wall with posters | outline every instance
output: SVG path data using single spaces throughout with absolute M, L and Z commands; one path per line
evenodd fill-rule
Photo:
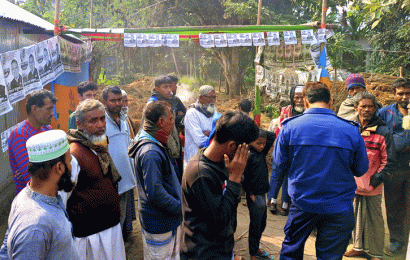
M 45 35 L 33 34 L 25 35 L 21 33 L 23 30 L 31 28 L 29 26 L 21 23 L 11 21 L 6 19 L 0 18 L 0 53 L 3 53 L 24 47 L 46 40 L 51 36 Z M 7 152 L 0 151 L 0 213 L 3 209 L 7 208 L 10 201 L 15 193 L 15 188 L 9 164 Z M 0 116 L 0 133 L 3 134 L 7 130 L 25 119 L 26 116 L 25 111 L 25 99 L 12 105 L 13 110 L 4 115 Z

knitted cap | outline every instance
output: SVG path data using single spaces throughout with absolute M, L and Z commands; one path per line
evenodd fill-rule
M 29 138 L 26 143 L 27 150 L 30 162 L 43 162 L 52 160 L 57 158 L 61 156 L 66 153 L 69 148 L 69 145 L 67 140 L 67 136 L 65 132 L 61 130 L 51 130 L 40 133 Z
M 351 87 L 357 86 L 360 86 L 364 88 L 366 88 L 363 76 L 359 74 L 349 74 L 346 79 L 346 86 L 348 91 Z

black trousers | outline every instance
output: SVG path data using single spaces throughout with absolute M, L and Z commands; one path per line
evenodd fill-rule
M 247 204 L 249 211 L 250 218 L 249 233 L 249 241 L 248 239 L 249 247 L 249 252 L 251 256 L 255 256 L 258 251 L 261 238 L 266 226 L 267 217 L 266 194 L 259 195 L 255 195 L 255 200 L 253 203 L 248 194 L 247 193 Z

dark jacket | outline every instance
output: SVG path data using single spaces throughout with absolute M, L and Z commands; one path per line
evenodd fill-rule
M 129 156 L 134 158 L 137 181 L 139 198 L 138 203 L 138 209 L 142 228 L 149 233 L 156 234 L 161 234 L 175 230 L 182 223 L 181 192 L 181 187 L 173 166 L 168 152 L 164 145 L 159 142 L 142 129 L 132 142 L 129 148 Z
M 181 254 L 190 259 L 214 259 L 223 260 L 232 258 L 234 243 L 234 235 L 236 228 L 236 217 L 241 189 L 241 184 L 229 181 L 228 173 L 223 162 L 213 162 L 203 155 L 204 149 L 201 149 L 188 163 L 185 170 L 182 181 L 182 194 L 184 221 L 181 243 Z
M 402 129 L 403 116 L 398 109 L 398 104 L 394 102 L 394 104 L 384 107 L 378 110 L 377 115 L 383 120 L 393 133 L 394 144 L 395 146 L 397 163 L 397 167 L 400 171 L 398 172 L 409 171 L 410 169 L 409 165 L 410 161 L 410 131 Z
M 266 157 L 275 140 L 275 134 L 268 131 L 266 144 L 264 148 L 261 152 L 256 151 L 251 145 L 250 148 L 250 153 L 246 167 L 244 171 L 244 179 L 242 183 L 244 190 L 250 195 L 259 195 L 264 194 L 268 192 L 270 188 L 269 181 L 269 172 L 268 167 L 266 161 Z

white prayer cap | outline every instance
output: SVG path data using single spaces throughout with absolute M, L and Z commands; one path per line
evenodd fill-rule
M 199 90 L 199 96 L 204 96 L 208 95 L 211 91 L 215 91 L 214 87 L 213 87 L 209 85 L 204 85 L 200 87 Z
M 304 88 L 304 85 L 297 85 L 295 88 L 295 93 L 302 93 Z
M 52 160 L 57 158 L 65 154 L 69 148 L 69 146 L 66 133 L 62 130 L 51 130 L 40 133 L 29 138 L 26 143 L 27 150 L 30 162 L 43 162 Z
M 122 95 L 123 96 L 127 96 L 127 94 L 125 90 L 121 89 Z

